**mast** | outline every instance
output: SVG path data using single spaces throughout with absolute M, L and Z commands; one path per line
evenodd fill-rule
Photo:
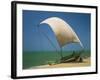
M 62 49 L 62 47 L 60 47 L 60 52 L 61 60 L 63 58 Z

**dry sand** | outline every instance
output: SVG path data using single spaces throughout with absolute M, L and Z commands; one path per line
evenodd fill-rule
M 32 69 L 39 68 L 37 69 L 42 68 L 54 68 L 67 67 L 79 67 L 90 66 L 91 65 L 90 58 L 86 58 L 88 59 L 84 59 L 83 62 L 76 62 L 72 63 L 74 62 L 66 63 L 54 64 L 50 65 L 46 64 L 48 65 L 39 66 L 29 68 Z

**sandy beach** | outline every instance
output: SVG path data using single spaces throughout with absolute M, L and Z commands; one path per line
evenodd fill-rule
M 47 65 L 49 64 L 40 66 L 32 67 L 30 69 L 43 68 L 54 68 L 67 67 L 81 67 L 90 66 L 91 65 L 90 58 L 87 58 L 86 60 L 85 58 L 83 62 L 73 62 L 75 63 L 71 62 L 67 63 L 62 63 L 49 65 Z

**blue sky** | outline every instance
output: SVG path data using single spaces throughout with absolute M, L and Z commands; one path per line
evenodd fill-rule
M 49 38 L 53 43 L 56 46 L 57 50 L 60 50 L 59 45 L 53 32 L 49 26 L 50 25 L 44 24 L 40 24 L 40 22 L 48 18 L 53 17 L 58 17 L 62 19 L 68 23 L 73 29 L 76 33 L 81 41 L 85 49 L 90 49 L 91 44 L 90 43 L 90 29 L 91 31 L 90 27 L 91 25 L 90 21 L 91 15 L 87 13 L 76 13 L 62 12 L 40 11 L 23 10 L 23 51 L 55 51 L 55 49 L 44 35 L 40 32 L 39 33 L 38 26 L 40 30 L 44 31 Z M 75 43 L 73 43 L 71 44 L 66 45 L 63 47 L 63 51 L 72 50 L 77 50 L 81 49 L 80 45 Z

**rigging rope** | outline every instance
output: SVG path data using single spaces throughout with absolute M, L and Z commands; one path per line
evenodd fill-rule
M 39 29 L 39 25 L 38 28 L 39 32 L 43 34 L 48 40 L 55 49 L 58 54 L 59 54 L 59 53 L 56 47 L 46 34 L 45 32 Z M 60 55 L 62 59 L 62 48 L 61 50 L 61 54 Z

